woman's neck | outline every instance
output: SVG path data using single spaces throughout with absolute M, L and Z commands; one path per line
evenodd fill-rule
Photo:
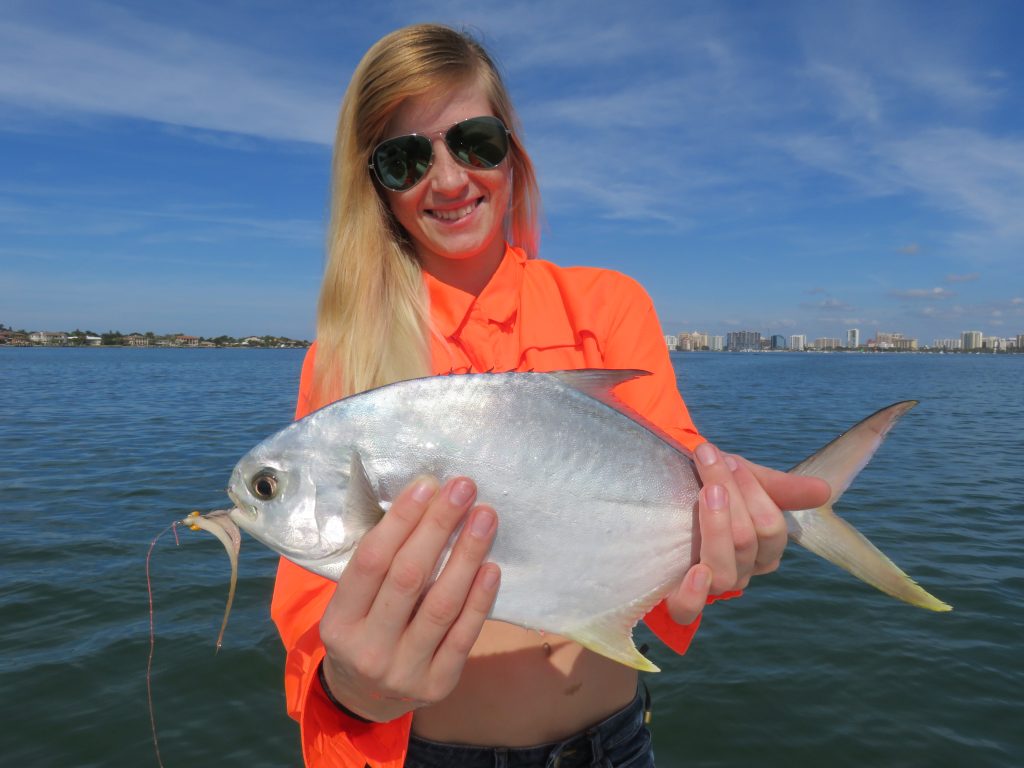
M 499 239 L 480 254 L 471 257 L 458 259 L 439 256 L 435 254 L 421 254 L 422 268 L 438 281 L 477 297 L 489 282 L 501 264 L 505 251 L 505 242 Z

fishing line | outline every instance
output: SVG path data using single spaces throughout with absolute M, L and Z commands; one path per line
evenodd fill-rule
M 152 692 L 152 664 L 154 655 L 155 643 L 154 603 L 150 573 L 150 563 L 153 551 L 158 540 L 169 530 L 173 531 L 176 545 L 180 545 L 176 528 L 181 521 L 175 521 L 155 537 L 150 544 L 145 563 L 145 569 L 148 597 L 149 619 L 149 651 L 146 672 L 146 678 L 147 700 L 153 740 L 158 766 L 164 768 L 159 749 Z

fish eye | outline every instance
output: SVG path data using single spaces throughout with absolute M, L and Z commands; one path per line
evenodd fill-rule
M 268 469 L 263 469 L 254 476 L 250 484 L 252 491 L 256 497 L 262 500 L 270 500 L 276 496 L 278 489 L 278 480 L 274 473 Z

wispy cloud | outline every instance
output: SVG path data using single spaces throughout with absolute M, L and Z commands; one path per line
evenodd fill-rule
M 950 283 L 963 283 L 977 281 L 980 273 L 974 272 L 973 273 L 961 274 L 950 274 L 945 277 L 945 282 Z
M 315 78 L 281 75 L 294 69 L 286 60 L 180 28 L 152 23 L 121 11 L 112 19 L 103 18 L 102 6 L 92 6 L 100 9 L 100 23 L 61 27 L 35 18 L 0 22 L 0 101 L 45 114 L 73 113 L 138 119 L 185 127 L 287 140 L 326 144 L 331 141 L 338 100 L 336 88 L 318 84 Z
M 919 299 L 938 299 L 942 300 L 950 298 L 954 295 L 953 292 L 941 287 L 935 287 L 933 288 L 913 289 L 897 290 L 891 291 L 891 295 L 898 298 Z
M 851 305 L 833 297 L 830 297 L 820 302 L 800 304 L 802 308 L 826 313 L 847 312 L 855 309 Z

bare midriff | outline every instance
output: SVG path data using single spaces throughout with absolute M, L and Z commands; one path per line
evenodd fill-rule
M 487 621 L 476 643 L 455 689 L 445 700 L 415 712 L 412 728 L 414 735 L 434 741 L 486 746 L 525 747 L 561 740 L 586 729 L 625 707 L 636 695 L 637 671 L 592 652 L 565 637 L 529 630 L 501 622 Z

